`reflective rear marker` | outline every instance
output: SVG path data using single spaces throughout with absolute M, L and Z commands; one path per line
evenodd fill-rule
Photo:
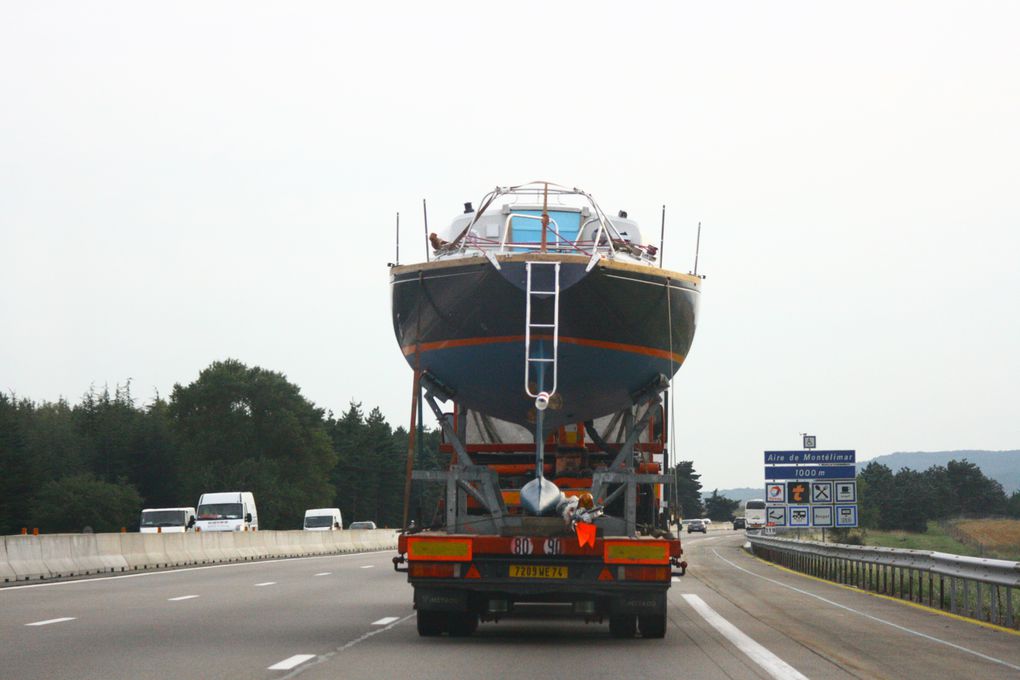
M 63 617 L 54 619 L 46 620 L 30 623 L 24 624 L 27 626 L 42 626 L 57 623 L 75 620 L 77 617 Z
M 268 667 L 267 670 L 290 670 L 303 663 L 311 659 L 315 658 L 316 655 L 312 654 L 297 654 Z
M 175 597 L 171 598 L 168 598 L 168 601 L 174 602 L 175 601 L 180 601 L 192 599 L 200 597 L 197 595 L 186 595 L 184 596 Z
M 399 620 L 399 617 L 386 617 L 372 623 L 372 625 L 382 626 L 389 625 L 389 624 Z

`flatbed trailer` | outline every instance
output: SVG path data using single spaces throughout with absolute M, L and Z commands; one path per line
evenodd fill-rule
M 446 485 L 434 522 L 402 532 L 393 566 L 413 585 L 418 633 L 423 636 L 472 635 L 481 621 L 495 621 L 527 612 L 569 616 L 597 623 L 608 620 L 610 631 L 616 637 L 664 638 L 666 630 L 666 595 L 674 574 L 682 575 L 687 567 L 679 537 L 670 532 L 661 489 L 673 479 L 660 473 L 664 465 L 665 415 L 659 395 L 665 385 L 657 385 L 635 400 L 635 406 L 599 426 L 592 421 L 552 435 L 546 443 L 553 478 L 566 496 L 590 492 L 602 515 L 585 528 L 556 516 L 529 516 L 520 511 L 519 494 L 525 464 L 517 464 L 515 456 L 534 458 L 534 446 L 493 435 L 495 423 L 476 413 L 474 427 L 467 411 L 444 414 L 435 400 L 441 389 L 424 374 L 425 398 L 444 430 L 444 450 L 451 454 L 447 470 L 415 470 L 413 479 Z M 583 470 L 560 469 L 575 461 Z

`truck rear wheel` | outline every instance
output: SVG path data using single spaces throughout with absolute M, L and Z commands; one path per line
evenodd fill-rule
M 656 614 L 652 615 L 644 615 L 638 616 L 638 624 L 643 638 L 664 638 L 667 626 L 667 619 L 665 614 Z
M 609 627 L 612 636 L 618 638 L 634 638 L 637 629 L 636 618 L 634 615 L 611 615 L 609 619 Z
M 466 637 L 471 635 L 477 630 L 479 623 L 479 617 L 477 613 L 451 613 L 449 616 L 449 627 L 448 632 L 451 637 Z
M 442 612 L 427 611 L 417 610 L 417 631 L 420 636 L 429 637 L 439 636 L 443 633 L 447 623 L 447 615 Z

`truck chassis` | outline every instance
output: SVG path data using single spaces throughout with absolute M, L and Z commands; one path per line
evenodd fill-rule
M 446 485 L 439 522 L 435 528 L 411 527 L 401 534 L 393 568 L 406 574 L 413 588 L 418 631 L 421 636 L 470 636 L 482 621 L 491 621 L 536 610 L 600 623 L 607 619 L 612 636 L 662 638 L 666 631 L 666 594 L 677 566 L 681 576 L 686 569 L 680 540 L 667 530 L 654 497 L 656 486 L 673 483 L 672 476 L 662 475 L 638 440 L 652 431 L 649 423 L 664 412 L 659 407 L 666 381 L 658 381 L 636 397 L 634 408 L 621 414 L 624 436 L 618 443 L 606 442 L 589 421 L 583 431 L 592 441 L 585 451 L 608 462 L 591 473 L 590 492 L 606 513 L 595 521 L 595 536 L 583 537 L 560 517 L 537 517 L 520 514 L 506 499 L 514 493 L 500 487 L 499 465 L 474 462 L 493 447 L 467 443 L 466 412 L 460 411 L 456 426 L 441 410 L 436 397 L 449 397 L 440 384 L 423 372 L 424 400 L 439 420 L 451 455 L 449 469 L 438 471 L 414 470 L 413 480 Z M 639 496 L 651 513 L 650 523 L 641 526 L 638 520 Z M 661 427 L 659 444 L 665 440 L 665 427 Z

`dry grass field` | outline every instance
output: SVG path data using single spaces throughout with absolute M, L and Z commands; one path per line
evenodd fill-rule
M 1020 519 L 982 519 L 980 520 L 960 520 L 952 523 L 954 536 L 965 543 L 981 548 L 986 555 L 1001 557 L 1007 559 L 1020 560 Z

